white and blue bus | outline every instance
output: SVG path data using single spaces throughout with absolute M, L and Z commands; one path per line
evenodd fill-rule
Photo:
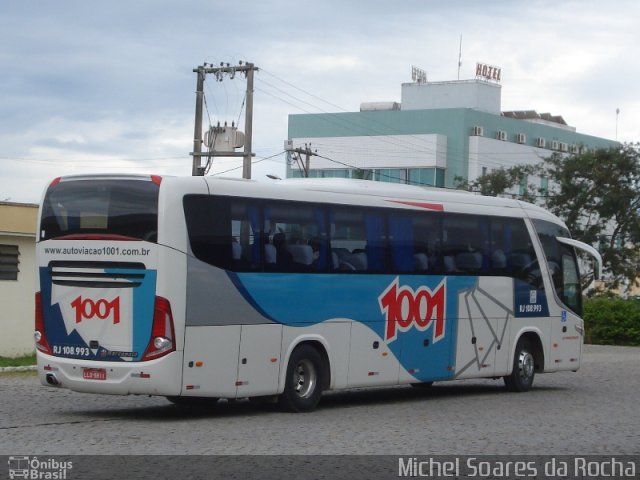
M 49 185 L 42 200 L 37 243 L 38 279 L 35 334 L 40 382 L 81 392 L 160 395 L 179 403 L 276 396 L 286 409 L 305 412 L 316 408 L 323 391 L 359 387 L 406 384 L 423 385 L 454 379 L 503 377 L 508 389 L 522 392 L 531 388 L 536 373 L 579 370 L 584 333 L 576 247 L 600 257 L 594 249 L 572 239 L 562 221 L 541 208 L 519 201 L 409 186 L 340 179 L 297 179 L 268 183 L 206 177 L 183 178 L 133 175 L 61 176 Z

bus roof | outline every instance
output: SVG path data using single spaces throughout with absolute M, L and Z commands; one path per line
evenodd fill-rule
M 443 210 L 462 212 L 542 218 L 564 226 L 563 222 L 545 209 L 529 203 L 508 198 L 484 196 L 465 191 L 363 180 L 338 178 L 305 178 L 278 180 L 271 182 L 261 182 L 236 178 L 212 177 L 181 177 L 132 174 L 97 174 L 95 175 L 73 175 L 61 177 L 61 180 L 124 179 L 162 181 L 166 186 L 181 184 L 180 191 L 185 192 L 189 191 L 189 185 L 206 183 L 210 192 L 225 195 L 253 197 L 258 198 L 266 197 L 285 200 L 297 200 L 397 208 Z M 437 208 L 428 208 L 427 204 Z M 303 197 L 299 192 L 305 192 Z
M 429 202 L 443 205 L 443 209 L 459 211 L 467 210 L 471 213 L 479 213 L 503 215 L 528 216 L 547 219 L 564 226 L 563 222 L 545 209 L 530 203 L 507 198 L 485 196 L 461 190 L 450 190 L 434 187 L 428 187 L 363 180 L 336 178 L 305 178 L 280 180 L 268 183 L 246 180 L 205 177 L 211 190 L 222 194 L 243 195 L 254 197 L 268 196 L 278 198 L 288 197 L 287 192 L 308 192 L 303 199 L 313 201 L 323 201 L 331 203 L 340 203 L 344 201 L 350 204 L 365 204 L 363 197 L 366 197 L 366 205 L 420 209 L 419 203 Z

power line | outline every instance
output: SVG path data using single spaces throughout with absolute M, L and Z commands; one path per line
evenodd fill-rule
M 283 150 L 271 156 L 255 160 L 252 161 L 252 165 L 255 165 L 264 161 L 270 160 L 286 152 Z M 233 171 L 243 168 L 243 165 L 241 165 L 221 172 L 217 172 L 211 175 L 212 176 L 216 176 Z

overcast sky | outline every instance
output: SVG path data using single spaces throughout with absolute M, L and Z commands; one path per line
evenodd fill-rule
M 640 65 L 636 56 L 640 41 L 640 3 L 636 0 L 540 0 L 432 1 L 428 0 L 366 1 L 202 0 L 112 0 L 105 2 L 86 0 L 4 0 L 0 7 L 0 200 L 37 203 L 49 180 L 63 174 L 98 172 L 126 172 L 190 175 L 196 77 L 192 69 L 204 63 L 251 61 L 260 69 L 255 78 L 253 143 L 255 155 L 254 178 L 266 181 L 266 173 L 284 176 L 285 160 L 283 149 L 289 113 L 357 111 L 361 102 L 400 100 L 400 83 L 411 81 L 411 65 L 426 69 L 430 81 L 456 80 L 458 73 L 458 53 L 462 34 L 461 79 L 474 78 L 476 61 L 502 67 L 502 110 L 532 109 L 563 116 L 578 132 L 613 139 L 621 141 L 640 141 Z M 244 77 L 218 82 L 208 76 L 205 85 L 208 112 L 204 122 L 239 121 L 244 126 Z M 241 159 L 218 159 L 210 172 L 241 177 Z

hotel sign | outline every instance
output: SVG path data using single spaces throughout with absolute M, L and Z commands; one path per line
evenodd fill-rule
M 501 68 L 481 63 L 476 63 L 476 78 L 483 79 L 491 81 L 500 82 L 501 80 Z

